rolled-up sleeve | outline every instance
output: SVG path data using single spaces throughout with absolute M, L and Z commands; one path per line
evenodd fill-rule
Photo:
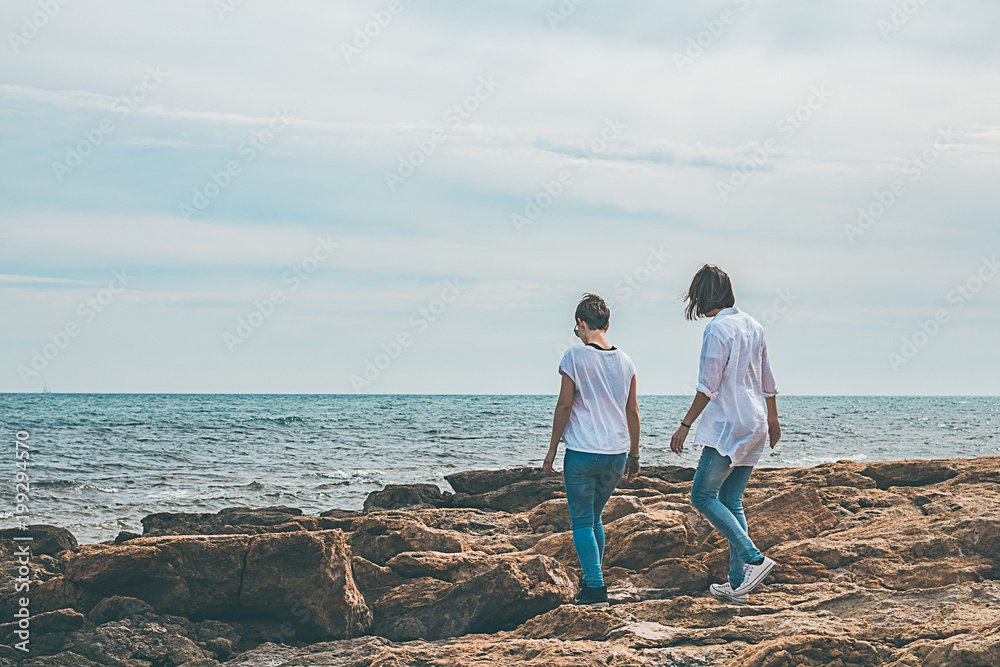
M 713 400 L 717 397 L 724 370 L 728 361 L 730 341 L 725 341 L 707 329 L 703 341 L 700 359 L 699 381 L 696 390 L 706 395 Z
M 776 382 L 769 362 L 766 341 L 762 345 L 762 363 L 761 372 L 762 392 L 764 396 L 769 398 L 775 396 L 779 393 L 776 384 Z

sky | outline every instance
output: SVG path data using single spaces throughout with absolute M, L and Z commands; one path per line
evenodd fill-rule
M 732 276 L 738 307 L 762 322 L 780 392 L 791 395 L 995 395 L 1000 393 L 1000 282 L 997 180 L 1000 151 L 1000 4 L 984 1 L 815 0 L 686 2 L 373 0 L 352 2 L 233 0 L 116 1 L 7 0 L 0 11 L 0 392 L 70 392 L 433 393 L 557 393 L 560 354 L 573 343 L 574 306 L 585 291 L 604 295 L 613 309 L 609 339 L 634 359 L 641 394 L 693 394 L 704 322 L 686 322 L 679 298 L 702 263 L 716 263 Z

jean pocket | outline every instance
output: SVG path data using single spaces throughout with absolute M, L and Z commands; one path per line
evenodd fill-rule
M 590 475 L 593 465 L 593 455 L 586 453 L 568 449 L 564 461 L 564 468 L 569 474 L 580 477 Z

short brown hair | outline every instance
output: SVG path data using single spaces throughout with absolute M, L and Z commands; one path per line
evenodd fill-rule
M 588 293 L 583 296 L 576 309 L 575 318 L 581 320 L 586 323 L 591 330 L 602 330 L 608 326 L 610 317 L 610 311 L 605 301 L 597 295 Z
M 685 319 L 694 320 L 705 316 L 709 312 L 717 308 L 728 308 L 734 306 L 735 300 L 729 276 L 718 266 L 710 264 L 705 264 L 698 271 L 693 278 L 687 294 L 683 296 L 683 300 L 688 302 L 685 311 Z

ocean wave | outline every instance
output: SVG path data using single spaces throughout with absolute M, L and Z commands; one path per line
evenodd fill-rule
M 102 485 L 90 482 L 84 482 L 73 480 L 39 480 L 31 483 L 33 487 L 41 489 L 71 489 L 75 491 L 80 491 L 89 490 L 112 494 L 118 493 L 122 490 L 116 487 Z

